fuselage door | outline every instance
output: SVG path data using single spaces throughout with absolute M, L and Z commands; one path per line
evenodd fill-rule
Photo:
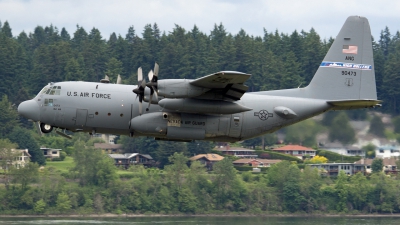
M 241 131 L 242 127 L 243 117 L 242 113 L 238 113 L 236 114 L 232 114 L 231 116 L 231 120 L 229 134 L 230 137 L 240 137 L 241 135 Z
M 87 116 L 88 114 L 88 110 L 86 109 L 77 109 L 76 114 L 76 116 L 75 125 L 79 126 L 83 126 L 82 127 L 86 125 Z

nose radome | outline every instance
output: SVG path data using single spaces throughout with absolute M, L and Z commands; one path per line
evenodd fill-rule
M 22 116 L 28 119 L 30 119 L 34 121 L 39 121 L 40 119 L 40 109 L 38 104 L 33 100 L 29 100 L 21 103 L 20 104 L 18 107 L 18 113 Z

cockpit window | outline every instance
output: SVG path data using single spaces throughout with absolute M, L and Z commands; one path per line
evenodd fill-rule
M 44 87 L 40 93 L 41 94 L 47 93 L 45 92 L 49 89 L 46 87 L 45 88 Z
M 46 90 L 45 94 L 50 95 L 60 95 L 61 87 L 62 86 L 54 86 L 52 87 L 51 87 L 47 89 Z

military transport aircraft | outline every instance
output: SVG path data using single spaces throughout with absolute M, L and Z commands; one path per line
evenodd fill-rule
M 172 79 L 158 80 L 158 64 L 150 74 L 148 84 L 143 77 L 141 68 L 138 69 L 139 85 L 120 85 L 120 78 L 116 84 L 110 84 L 106 78 L 99 83 L 91 82 L 65 82 L 49 83 L 35 98 L 21 103 L 18 108 L 19 114 L 31 120 L 36 121 L 42 133 L 48 133 L 57 127 L 57 133 L 66 136 L 63 131 L 118 134 L 134 136 L 151 136 L 158 140 L 186 141 L 199 140 L 235 142 L 273 132 L 281 128 L 298 122 L 330 110 L 339 110 L 365 108 L 380 106 L 376 91 L 371 35 L 369 24 L 366 18 L 358 16 L 351 16 L 346 21 L 310 83 L 307 87 L 290 89 L 245 93 L 248 87 L 243 84 L 250 78 L 250 74 L 232 71 L 222 71 L 193 80 L 185 79 Z M 141 110 L 143 100 L 148 104 L 145 111 Z

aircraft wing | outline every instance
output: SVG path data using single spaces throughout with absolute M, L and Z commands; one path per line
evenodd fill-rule
M 195 86 L 206 88 L 211 90 L 199 97 L 206 99 L 224 99 L 239 100 L 244 93 L 248 90 L 248 86 L 242 84 L 252 75 L 234 71 L 224 71 L 205 76 L 194 80 L 189 83 Z

